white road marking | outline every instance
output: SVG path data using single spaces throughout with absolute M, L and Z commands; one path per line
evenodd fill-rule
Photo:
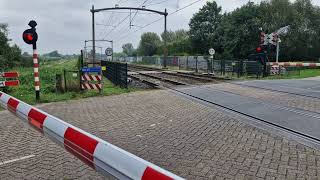
M 28 155 L 30 156 L 26 156 L 14 159 L 2 162 L 0 162 L 0 166 L 10 163 L 11 163 L 22 160 L 30 158 L 35 157 L 35 155 Z

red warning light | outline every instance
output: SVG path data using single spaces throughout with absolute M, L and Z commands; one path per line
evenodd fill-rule
M 31 34 L 27 34 L 27 39 L 31 41 L 33 40 L 33 36 Z
M 25 36 L 25 38 L 30 41 L 34 40 L 33 39 L 33 38 L 32 34 L 28 33 L 23 35 Z
M 263 50 L 261 49 L 263 48 L 259 47 L 257 49 L 256 47 L 256 52 L 259 53 Z
M 38 38 L 36 37 L 38 37 L 36 32 L 34 31 L 36 30 L 30 29 L 26 29 L 28 30 L 24 31 L 23 36 L 23 40 L 28 44 L 32 44 L 36 42 Z

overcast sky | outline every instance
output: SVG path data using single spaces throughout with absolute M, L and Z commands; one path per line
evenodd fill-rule
M 101 0 L 34 0 L 30 1 L 16 0 L 0 0 L 0 23 L 7 23 L 9 26 L 9 38 L 25 51 L 31 53 L 31 46 L 24 44 L 21 33 L 27 28 L 29 20 L 33 19 L 38 22 L 37 31 L 39 36 L 38 45 L 38 49 L 40 54 L 46 53 L 57 49 L 60 53 L 67 54 L 79 53 L 80 49 L 84 47 L 84 40 L 88 39 L 92 39 L 91 30 L 91 16 L 90 9 L 93 4 L 97 9 L 102 8 L 113 7 L 117 4 L 124 6 L 136 7 L 141 6 L 144 1 L 147 8 L 163 11 L 166 7 L 170 13 L 189 4 L 197 0 Z M 104 12 L 96 13 L 96 24 L 112 25 L 108 26 L 96 25 L 96 39 L 104 39 L 113 40 L 115 51 L 121 51 L 121 45 L 128 42 L 133 43 L 136 49 L 139 42 L 141 33 L 146 32 L 155 32 L 159 34 L 163 31 L 165 21 L 161 20 L 143 29 L 139 30 L 139 28 L 160 18 L 160 15 L 141 12 L 132 11 L 132 21 L 133 27 L 129 29 L 129 17 L 125 19 L 130 14 L 127 9 L 126 11 Z M 193 14 L 199 10 L 207 1 L 203 0 L 189 7 L 169 16 L 168 17 L 168 30 L 188 29 L 188 23 Z M 248 0 L 217 0 L 218 5 L 222 7 L 224 12 L 229 12 L 238 7 L 248 2 Z M 104 49 L 110 46 L 108 43 L 96 43 Z M 313 0 L 314 4 L 320 5 L 320 0 Z M 256 3 L 262 0 L 255 0 Z M 123 20 L 122 24 L 118 24 Z

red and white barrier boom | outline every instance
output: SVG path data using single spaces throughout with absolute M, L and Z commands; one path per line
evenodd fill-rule
M 8 81 L 0 81 L 0 87 L 6 87 L 19 86 L 20 83 L 19 80 L 10 80 Z
M 320 65 L 320 63 L 303 63 L 297 62 L 299 63 L 289 62 L 281 62 L 279 63 L 275 62 L 269 62 L 268 65 L 273 66 L 277 66 L 292 67 L 319 67 Z
M 0 75 L 2 78 L 18 78 L 19 77 L 19 73 L 14 71 L 10 72 L 2 72 Z
M 16 115 L 26 122 L 54 140 L 65 147 L 66 149 L 91 167 L 100 172 L 107 175 L 112 175 L 119 179 L 163 180 L 182 179 L 182 178 L 159 167 L 136 156 L 84 131 L 53 116 L 21 101 L 11 96 L 0 91 L 0 105 Z
M 19 77 L 19 73 L 14 71 L 12 72 L 4 72 L 0 73 L 0 77 L 5 79 L 4 81 L 0 81 L 0 87 L 6 87 L 19 86 L 20 82 L 19 80 L 6 80 L 6 78 L 17 78 Z

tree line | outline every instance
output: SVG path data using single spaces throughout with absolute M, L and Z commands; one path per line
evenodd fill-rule
M 10 39 L 8 39 L 8 28 L 7 24 L 0 24 L 0 68 L 2 69 L 11 68 L 17 66 L 31 66 L 32 64 L 32 58 L 28 58 L 24 56 L 22 56 L 21 51 L 21 49 L 15 44 L 11 46 L 9 43 Z
M 255 53 L 255 49 L 259 46 L 260 40 L 260 29 L 269 34 L 276 31 L 280 28 L 286 26 L 290 26 L 288 34 L 281 36 L 280 51 L 280 60 L 287 61 L 297 61 L 301 60 L 308 61 L 315 61 L 320 60 L 320 7 L 313 5 L 311 0 L 296 0 L 294 3 L 289 0 L 270 0 L 259 3 L 249 2 L 231 12 L 223 13 L 221 7 L 214 1 L 206 3 L 198 12 L 194 14 L 189 23 L 189 30 L 168 31 L 167 35 L 161 34 L 161 37 L 155 33 L 149 32 L 142 34 L 138 48 L 136 49 L 129 43 L 123 46 L 123 52 L 127 55 L 135 55 L 150 56 L 163 54 L 164 46 L 163 40 L 166 39 L 168 43 L 168 55 L 208 55 L 208 48 L 215 48 L 219 52 L 215 58 L 246 59 L 251 54 Z M 276 56 L 272 55 L 269 59 L 274 60 Z

